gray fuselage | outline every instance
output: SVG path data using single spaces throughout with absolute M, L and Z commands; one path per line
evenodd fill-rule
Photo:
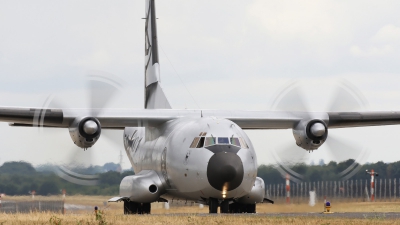
M 183 118 L 172 120 L 157 127 L 126 127 L 124 133 L 124 143 L 126 151 L 135 173 L 145 170 L 152 170 L 156 172 L 162 181 L 165 191 L 163 197 L 172 200 L 198 200 L 211 198 L 222 199 L 233 199 L 242 197 L 250 192 L 254 184 L 257 173 L 257 158 L 252 143 L 243 130 L 232 121 L 213 117 L 197 118 Z

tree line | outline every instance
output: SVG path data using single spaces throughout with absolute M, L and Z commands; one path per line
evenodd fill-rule
M 380 175 L 377 177 L 382 179 L 389 178 L 400 178 L 400 161 L 395 162 L 391 163 L 385 163 L 381 161 L 374 163 L 367 163 L 363 165 L 356 164 L 354 159 L 350 159 L 339 163 L 332 161 L 327 164 L 324 163 L 317 165 L 297 164 L 289 166 L 290 169 L 303 176 L 301 180 L 306 182 L 327 181 L 336 181 L 342 179 L 344 175 L 340 174 L 352 165 L 353 170 L 351 170 L 347 173 L 343 174 L 348 174 L 356 169 L 357 172 L 348 179 L 370 179 L 370 175 L 366 173 L 366 169 L 370 171 L 372 169 Z M 277 170 L 278 165 L 262 165 L 258 167 L 258 176 L 264 179 L 266 184 L 274 184 L 283 183 L 285 178 L 284 172 Z
M 38 195 L 52 195 L 61 194 L 61 190 L 65 189 L 68 195 L 80 194 L 85 195 L 113 195 L 117 196 L 119 193 L 119 185 L 123 177 L 135 174 L 131 169 L 122 173 L 115 171 L 118 166 L 108 163 L 103 166 L 89 167 L 85 168 L 81 167 L 75 169 L 74 171 L 86 174 L 99 174 L 99 185 L 95 186 L 84 186 L 71 183 L 60 178 L 52 172 L 54 166 L 48 165 L 34 168 L 30 163 L 24 162 L 5 162 L 0 168 L 0 193 L 4 193 L 8 195 L 29 195 L 31 191 L 35 190 Z M 337 163 L 332 161 L 327 164 L 322 163 L 318 165 L 296 164 L 289 167 L 294 171 L 303 175 L 302 181 L 312 182 L 315 181 L 333 181 L 341 179 L 340 173 L 354 163 L 354 159 L 349 160 Z M 380 162 L 370 163 L 363 165 L 359 165 L 358 172 L 353 175 L 350 179 L 369 179 L 369 175 L 364 171 L 373 169 L 379 173 L 379 178 L 400 178 L 400 161 L 391 163 Z M 258 168 L 258 176 L 264 179 L 266 184 L 276 184 L 284 182 L 284 175 L 277 169 L 277 165 L 260 165 Z M 357 168 L 358 164 L 354 167 Z
M 94 172 L 99 175 L 99 185 L 95 186 L 84 186 L 71 183 L 59 177 L 52 172 L 54 167 L 47 165 L 45 169 L 41 168 L 34 168 L 30 163 L 24 162 L 5 162 L 0 168 L 0 193 L 4 193 L 7 195 L 30 195 L 30 192 L 34 190 L 39 195 L 54 195 L 61 194 L 63 189 L 65 189 L 68 195 L 82 194 L 83 195 L 118 195 L 119 191 L 119 185 L 123 177 L 133 175 L 134 171 L 125 171 L 121 173 L 114 170 L 105 171 L 98 168 L 100 167 L 77 168 L 74 172 L 80 172 L 84 174 L 93 174 Z

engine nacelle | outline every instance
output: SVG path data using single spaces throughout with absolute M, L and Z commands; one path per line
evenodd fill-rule
M 244 204 L 249 204 L 262 203 L 264 199 L 265 195 L 265 185 L 263 179 L 257 176 L 254 184 L 249 194 L 246 195 L 238 199 L 237 202 Z
M 165 192 L 163 183 L 156 172 L 152 170 L 141 170 L 138 174 L 130 176 L 124 177 L 120 185 L 120 196 L 125 197 L 130 199 L 130 201 L 141 203 L 150 203 L 159 200 L 161 195 Z
M 96 118 L 90 117 L 87 117 L 83 118 L 75 119 L 74 121 L 69 128 L 69 132 L 72 139 L 74 143 L 75 144 L 79 147 L 86 149 L 92 147 L 96 142 L 99 138 L 101 133 L 101 127 L 100 123 Z
M 300 121 L 294 129 L 293 127 L 293 134 L 296 141 L 296 144 L 300 147 L 306 150 L 315 150 L 319 148 L 326 140 L 328 135 L 328 131 L 327 126 L 324 121 L 317 119 L 313 119 L 315 120 Z

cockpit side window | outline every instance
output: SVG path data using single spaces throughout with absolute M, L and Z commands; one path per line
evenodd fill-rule
M 205 137 L 201 137 L 200 140 L 197 145 L 196 148 L 200 148 L 204 147 L 204 145 Z
M 194 139 L 191 145 L 190 144 L 190 148 L 196 148 L 199 142 L 200 138 L 201 137 L 198 137 L 194 138 Z
M 215 145 L 216 143 L 216 138 L 214 137 L 206 137 L 205 140 L 205 144 L 203 145 L 208 146 Z
M 232 145 L 235 145 L 240 147 L 241 146 L 240 142 L 238 138 L 231 137 L 230 140 Z
M 248 149 L 249 148 L 247 144 L 244 139 L 240 137 L 239 140 L 241 144 L 242 148 Z
M 218 137 L 218 144 L 229 144 L 229 139 L 226 137 Z

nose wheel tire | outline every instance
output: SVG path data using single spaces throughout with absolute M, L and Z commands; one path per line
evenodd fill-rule
M 221 202 L 220 207 L 220 213 L 229 213 L 229 201 L 225 200 Z
M 213 198 L 210 198 L 209 201 L 209 213 L 217 213 L 218 211 L 218 200 Z
M 230 205 L 228 200 L 221 201 L 220 205 L 218 200 L 213 198 L 210 198 L 208 204 L 209 202 L 209 213 L 218 213 L 218 207 L 220 207 L 220 213 L 224 214 L 227 213 L 256 213 L 256 204 L 243 204 L 235 202 L 231 204 Z
M 256 204 L 246 204 L 246 212 L 249 213 L 256 213 Z
M 143 203 L 142 206 L 142 214 L 150 214 L 151 210 L 151 204 L 149 203 Z
M 131 214 L 136 214 L 138 213 L 138 209 L 140 205 L 140 203 L 130 202 L 130 208 Z
M 256 204 L 243 204 L 235 202 L 229 205 L 229 213 L 256 213 Z

